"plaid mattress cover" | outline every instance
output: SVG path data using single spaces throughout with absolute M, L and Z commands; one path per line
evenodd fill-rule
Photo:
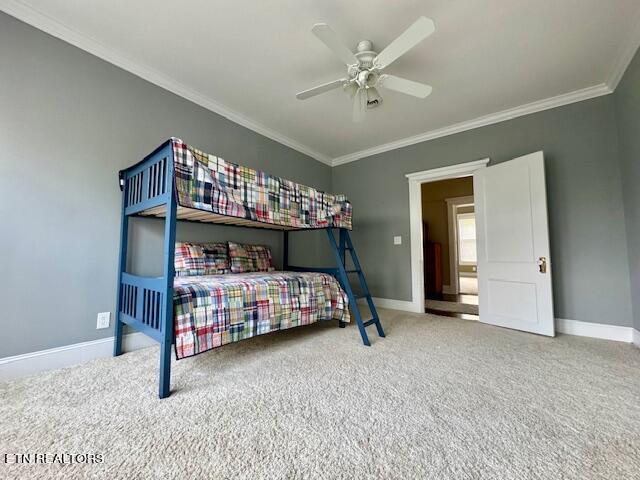
M 352 208 L 345 196 L 325 193 L 304 185 L 256 170 L 229 162 L 219 157 L 205 153 L 186 144 L 181 139 L 171 138 L 174 156 L 176 188 L 179 204 L 184 207 L 199 209 L 223 215 L 248 219 L 267 223 L 299 228 L 324 228 L 329 227 L 352 228 Z
M 329 274 L 312 272 L 252 272 L 254 273 L 176 277 L 174 283 L 174 321 L 176 358 L 181 359 L 227 344 L 262 334 L 331 319 L 349 322 L 348 298 L 335 278 Z

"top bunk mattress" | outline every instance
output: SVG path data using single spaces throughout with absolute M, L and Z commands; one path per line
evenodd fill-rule
M 214 155 L 203 152 L 173 137 L 171 141 L 174 159 L 177 200 L 180 206 L 214 213 L 220 215 L 298 229 L 310 229 L 331 227 L 352 229 L 352 206 L 344 195 L 329 194 L 315 189 L 268 173 L 232 163 Z

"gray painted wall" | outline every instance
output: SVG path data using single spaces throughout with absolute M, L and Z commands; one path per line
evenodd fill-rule
M 640 51 L 638 51 L 620 83 L 614 94 L 617 117 L 620 147 L 620 155 L 628 248 L 634 319 L 634 328 L 640 331 Z
M 330 168 L 289 148 L 246 129 L 0 12 L 0 253 L 0 333 L 0 358 L 112 335 L 112 330 L 95 330 L 97 312 L 114 311 L 119 228 L 120 193 L 117 184 L 117 171 L 138 161 L 172 134 L 210 153 L 328 191 L 331 180 Z M 181 223 L 178 228 L 178 239 L 209 240 L 226 239 L 269 244 L 275 248 L 277 262 L 281 261 L 281 233 Z M 136 252 L 131 268 L 150 275 L 160 273 L 161 221 L 137 221 L 132 235 Z M 306 232 L 300 242 L 292 239 L 292 260 L 305 264 L 320 263 L 326 253 L 320 250 L 327 242 L 315 232 Z
M 554 297 L 556 317 L 592 322 L 629 326 L 632 322 L 629 276 L 614 103 L 612 96 L 606 96 L 387 152 L 334 168 L 332 178 L 334 191 L 346 193 L 354 207 L 354 237 L 373 296 L 409 301 L 411 296 L 408 184 L 404 174 L 490 157 L 493 164 L 538 150 L 545 151 L 550 225 L 551 254 L 554 266 Z M 393 235 L 403 236 L 403 245 L 393 246 Z
M 320 188 L 348 194 L 355 205 L 355 237 L 374 295 L 410 301 L 408 188 L 403 174 L 490 156 L 494 164 L 541 148 L 546 152 L 557 317 L 630 326 L 631 311 L 627 241 L 632 248 L 634 291 L 638 288 L 638 198 L 638 144 L 634 129 L 638 120 L 637 95 L 629 85 L 638 85 L 638 59 L 616 94 L 624 163 L 628 237 L 625 232 L 614 103 L 613 97 L 605 97 L 397 150 L 331 169 L 295 151 L 259 135 L 1 13 L 0 17 L 0 170 L 0 301 L 3 307 L 0 317 L 0 358 L 112 335 L 112 330 L 95 330 L 96 312 L 114 311 L 120 198 L 115 172 L 137 161 L 172 134 L 204 150 L 238 162 Z M 178 240 L 233 240 L 271 244 L 278 263 L 281 259 L 281 234 L 228 227 L 179 224 Z M 161 221 L 134 221 L 132 271 L 152 275 L 160 273 Z M 293 262 L 321 265 L 329 256 L 322 236 L 310 231 L 291 243 Z M 393 247 L 391 237 L 402 234 L 403 246 Z

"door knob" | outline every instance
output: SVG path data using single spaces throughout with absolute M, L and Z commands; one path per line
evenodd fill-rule
M 539 258 L 537 263 L 539 270 L 539 272 L 542 273 L 546 273 L 547 269 L 547 261 L 546 257 L 542 257 L 544 256 L 540 257 Z

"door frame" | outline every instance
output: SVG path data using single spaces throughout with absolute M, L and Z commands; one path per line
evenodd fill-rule
M 424 313 L 425 308 L 423 244 L 422 231 L 422 217 L 421 184 L 443 180 L 471 176 L 478 170 L 486 167 L 490 160 L 489 158 L 412 173 L 404 175 L 408 180 L 409 188 L 410 232 L 411 264 L 412 303 L 412 311 L 418 313 Z
M 474 205 L 474 196 L 464 196 L 462 197 L 453 197 L 445 199 L 447 206 L 448 228 L 449 251 L 450 273 L 450 278 L 449 285 L 443 287 L 444 293 L 459 294 L 460 287 L 459 284 L 459 263 L 458 240 L 457 211 L 457 207 L 468 205 Z

